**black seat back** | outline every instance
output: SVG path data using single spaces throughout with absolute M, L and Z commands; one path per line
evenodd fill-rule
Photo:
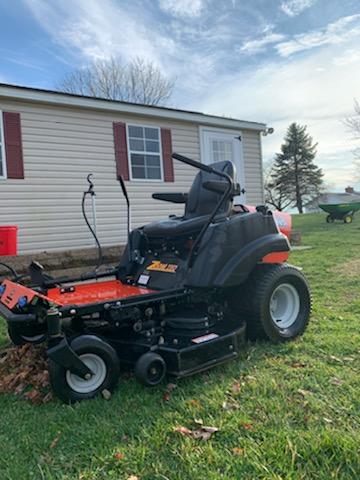
M 223 194 L 208 190 L 203 187 L 203 183 L 207 181 L 222 180 L 221 177 L 215 174 L 202 171 L 200 171 L 196 176 L 189 192 L 185 208 L 184 220 L 200 216 L 208 215 L 212 213 Z M 236 172 L 235 167 L 233 163 L 229 161 L 223 161 L 210 164 L 211 167 L 219 171 L 228 174 L 235 182 Z M 232 198 L 227 198 L 218 213 L 220 214 L 227 215 L 230 213 L 232 206 Z

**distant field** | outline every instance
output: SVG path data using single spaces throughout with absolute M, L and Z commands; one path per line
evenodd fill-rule
M 265 342 L 248 345 L 240 360 L 181 381 L 169 395 L 165 395 L 167 385 L 150 390 L 140 385 L 132 378 L 123 378 L 111 401 L 97 400 L 68 407 L 56 401 L 42 406 L 34 406 L 12 395 L 0 396 L 0 480 L 50 479 L 75 480 L 126 480 L 134 476 L 141 480 L 290 479 L 323 480 L 360 478 L 360 213 L 351 225 L 325 223 L 325 214 L 294 215 L 294 228 L 302 232 L 303 244 L 313 246 L 310 250 L 293 252 L 290 262 L 302 267 L 309 278 L 314 298 L 314 312 L 307 332 L 300 340 L 284 345 L 273 345 Z M 195 440 L 174 431 L 176 427 L 194 428 L 196 420 L 220 429 L 209 441 Z M 8 342 L 3 324 L 0 335 L 2 345 Z

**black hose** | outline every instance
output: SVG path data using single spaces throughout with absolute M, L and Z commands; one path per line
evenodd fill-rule
M 21 276 L 17 273 L 15 269 L 7 264 L 0 262 L 0 266 L 2 266 L 6 268 L 10 271 L 13 276 L 15 281 L 21 278 Z
M 82 200 L 82 213 L 87 226 L 95 240 L 96 244 L 98 248 L 98 260 L 97 265 L 95 271 L 97 271 L 102 264 L 103 263 L 103 259 L 102 248 L 97 236 L 88 219 L 86 214 L 85 207 L 85 202 L 87 194 L 92 194 L 88 191 L 84 192 Z

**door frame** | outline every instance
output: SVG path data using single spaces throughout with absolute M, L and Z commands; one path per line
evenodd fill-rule
M 239 162 L 240 166 L 235 164 L 239 177 L 238 182 L 240 178 L 243 182 L 240 182 L 240 188 L 246 190 L 245 164 L 245 162 L 243 151 L 243 134 L 241 130 L 228 129 L 224 128 L 209 127 L 205 126 L 199 126 L 200 153 L 200 158 L 202 163 L 206 164 L 205 160 L 205 156 L 206 148 L 204 134 L 206 132 L 217 134 L 228 134 L 241 137 L 241 140 L 239 140 L 239 144 L 240 160 Z M 242 195 L 242 203 L 245 203 L 246 199 L 246 193 Z

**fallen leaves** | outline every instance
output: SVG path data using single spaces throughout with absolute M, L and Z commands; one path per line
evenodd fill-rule
M 51 443 L 49 448 L 52 449 L 54 449 L 58 443 L 60 438 L 60 432 L 53 440 Z
M 235 381 L 231 386 L 231 392 L 237 394 L 235 393 L 239 393 L 241 389 L 241 383 L 239 381 Z
M 167 386 L 165 391 L 163 395 L 163 401 L 166 402 L 170 400 L 171 398 L 171 394 L 173 390 L 177 387 L 177 384 L 171 383 L 170 382 Z
M 123 453 L 119 452 L 115 452 L 114 455 L 114 459 L 119 461 L 124 459 L 125 457 L 125 455 Z
M 244 448 L 237 447 L 233 447 L 235 448 L 231 448 L 233 449 L 231 450 L 234 455 L 239 456 L 243 456 L 245 452 Z
M 304 389 L 298 389 L 297 392 L 305 398 L 313 394 L 311 393 L 313 392 Z
M 192 430 L 186 427 L 181 426 L 177 427 L 174 428 L 174 432 L 180 433 L 183 436 L 191 437 L 195 439 L 199 439 L 205 441 L 209 440 L 215 433 L 219 431 L 218 427 L 205 426 L 198 420 L 196 423 L 201 425 L 197 428 Z
M 327 417 L 323 417 L 323 420 L 326 422 L 324 423 L 331 424 L 334 422 L 332 420 Z
M 304 368 L 307 366 L 306 363 L 299 361 L 294 361 L 293 363 L 292 361 L 291 367 L 295 369 Z
M 206 441 L 210 439 L 213 435 L 214 434 L 219 431 L 219 429 L 215 427 L 211 427 L 203 426 L 192 432 L 192 436 L 196 439 L 200 439 Z
M 112 396 L 111 392 L 109 390 L 105 389 L 101 392 L 103 398 L 106 400 L 110 400 Z
M 250 423 L 245 423 L 242 425 L 245 430 L 249 430 L 247 431 L 253 430 L 253 425 Z
M 226 411 L 231 411 L 239 409 L 240 407 L 237 401 L 231 397 L 230 396 L 228 400 L 223 402 L 222 405 L 222 409 Z
M 329 358 L 330 359 L 333 361 L 337 362 L 338 363 L 343 363 L 343 360 L 338 357 L 334 355 L 330 355 Z
M 18 347 L 11 347 L 1 352 L 0 371 L 0 393 L 13 393 L 21 396 L 34 404 L 46 403 L 52 400 L 52 395 L 49 389 L 49 380 L 48 367 L 44 347 L 26 344 Z
M 194 407 L 201 410 L 202 406 L 199 400 L 195 399 L 190 399 L 188 402 L 190 406 Z
M 338 377 L 334 377 L 330 379 L 330 383 L 335 386 L 339 386 L 343 385 L 344 382 L 340 379 Z

